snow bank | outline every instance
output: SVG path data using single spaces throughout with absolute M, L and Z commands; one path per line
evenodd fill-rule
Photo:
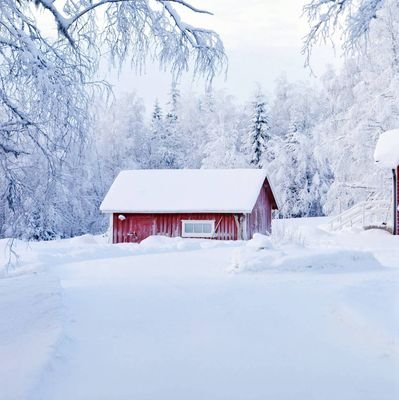
M 197 250 L 217 247 L 232 246 L 238 245 L 241 242 L 224 241 L 200 239 L 192 239 L 177 237 L 169 237 L 157 235 L 155 236 L 150 236 L 138 244 L 127 244 L 128 246 L 132 246 L 132 252 L 140 254 L 153 253 Z M 125 244 L 121 246 L 127 246 Z
M 239 246 L 241 242 L 208 240 L 204 239 L 192 239 L 177 237 L 151 236 L 139 243 L 131 243 L 109 244 L 106 235 L 84 235 L 75 238 L 41 242 L 29 242 L 6 239 L 0 240 L 0 279 L 5 277 L 16 276 L 37 271 L 44 267 L 50 268 L 54 266 L 76 262 L 82 262 L 100 259 L 109 259 L 139 255 L 197 250 L 228 246 Z M 12 252 L 9 251 L 12 242 Z
M 283 251 L 275 250 L 271 251 L 253 252 L 243 251 L 240 249 L 233 254 L 232 270 L 237 271 L 250 271 L 254 272 L 269 271 L 277 272 L 276 270 L 292 272 L 305 270 L 323 272 L 351 272 L 371 270 L 381 268 L 381 266 L 372 253 L 357 251 L 340 250 L 318 251 L 306 251 L 293 255 L 289 255 Z
M 291 272 L 308 270 L 322 272 L 351 272 L 372 270 L 383 268 L 371 252 L 357 250 L 322 248 L 317 249 L 303 246 L 297 244 L 287 243 L 279 245 L 273 244 L 272 239 L 259 235 L 247 243 L 245 247 L 238 248 L 233 254 L 231 267 L 232 271 L 250 272 L 273 271 L 286 271 Z
M 36 271 L 40 263 L 38 253 L 32 250 L 31 243 L 15 239 L 0 239 L 0 278 L 7 276 L 16 276 Z
M 107 238 L 102 235 L 84 235 L 79 237 L 49 241 L 31 242 L 20 240 L 4 239 L 0 240 L 0 278 L 13 276 L 17 276 L 38 271 L 45 267 L 51 268 L 53 265 L 64 264 L 72 262 L 103 258 L 123 257 L 131 254 L 131 250 L 127 248 L 124 249 L 113 246 L 107 243 Z
M 395 169 L 399 164 L 399 129 L 394 129 L 382 133 L 378 139 L 374 154 L 374 158 L 375 162 L 380 164 L 382 167 L 386 168 Z
M 180 237 L 153 236 L 150 236 L 137 245 L 137 251 L 141 253 L 167 251 L 172 251 L 187 250 L 196 249 L 200 248 L 200 242 L 193 240 L 187 240 Z
M 257 233 L 255 233 L 252 240 L 248 241 L 246 244 L 247 247 L 252 248 L 259 249 L 257 250 L 264 249 L 268 249 L 272 248 L 272 245 L 271 236 L 268 236 Z

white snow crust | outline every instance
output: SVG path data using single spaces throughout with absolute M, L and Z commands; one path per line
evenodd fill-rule
M 383 168 L 396 169 L 399 165 L 399 129 L 396 129 L 383 132 L 378 139 L 374 154 L 374 159 L 376 163 L 380 164 Z
M 231 212 L 250 213 L 253 209 L 266 175 L 265 170 L 255 169 L 199 169 L 195 170 L 184 169 L 180 170 L 128 170 L 120 172 L 108 192 L 100 207 L 101 211 L 107 213 L 115 212 L 148 213 L 163 213 L 214 212 L 227 213 Z

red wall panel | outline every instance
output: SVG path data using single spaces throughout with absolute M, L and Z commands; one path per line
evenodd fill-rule
M 237 240 L 237 228 L 234 216 L 233 214 L 219 214 L 209 213 L 187 214 L 133 214 L 121 213 L 113 215 L 113 243 L 135 242 L 139 242 L 147 237 L 151 235 L 161 235 L 173 237 L 182 235 L 182 220 L 215 220 L 215 234 L 213 239 L 224 240 Z M 126 219 L 119 219 L 120 214 Z

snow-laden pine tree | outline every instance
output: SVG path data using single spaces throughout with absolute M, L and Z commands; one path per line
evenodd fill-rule
M 271 136 L 270 116 L 268 110 L 266 97 L 262 92 L 259 87 L 251 105 L 252 111 L 247 147 L 248 147 L 249 159 L 250 165 L 256 168 L 262 168 L 271 161 L 272 157 L 270 146 Z
M 158 143 L 160 155 L 163 159 L 162 167 L 165 168 L 174 169 L 183 168 L 186 164 L 186 157 L 187 147 L 186 142 L 187 138 L 182 130 L 181 124 L 181 120 L 179 115 L 181 111 L 180 98 L 181 95 L 176 83 L 173 83 L 170 92 L 170 99 L 167 105 L 169 109 L 165 117 L 164 125 L 165 131 L 164 135 L 160 137 L 163 139 Z
M 149 156 L 147 168 L 156 169 L 164 168 L 164 163 L 163 144 L 165 140 L 165 126 L 163 114 L 161 107 L 158 100 L 156 100 L 152 112 L 150 125 L 149 132 Z

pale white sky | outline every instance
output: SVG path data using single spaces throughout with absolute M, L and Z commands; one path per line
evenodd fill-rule
M 306 19 L 301 16 L 303 6 L 308 0 L 186 0 L 192 5 L 213 12 L 213 16 L 198 14 L 177 7 L 183 19 L 191 24 L 212 29 L 219 33 L 224 43 L 229 62 L 227 80 L 223 74 L 214 81 L 215 89 L 225 89 L 242 101 L 247 100 L 253 93 L 258 82 L 268 94 L 272 93 L 276 79 L 284 72 L 290 81 L 312 79 L 309 69 L 303 67 L 305 59 L 301 52 L 303 37 L 307 34 L 308 27 Z M 139 75 L 127 65 L 118 76 L 114 70 L 107 72 L 105 77 L 114 87 L 115 94 L 136 90 L 138 95 L 144 98 L 147 108 L 151 108 L 157 97 L 162 103 L 167 102 L 167 95 L 170 89 L 171 79 L 170 74 L 159 70 L 158 64 L 148 64 L 144 74 Z M 323 73 L 327 64 L 339 65 L 341 61 L 340 57 L 335 55 L 331 47 L 321 46 L 315 49 L 312 59 L 312 69 L 317 76 Z M 187 73 L 182 77 L 181 86 L 182 91 L 189 88 L 201 93 L 204 88 L 204 82 L 192 81 L 192 73 Z M 56 28 L 43 15 L 44 27 L 50 31 Z
M 229 68 L 227 80 L 223 77 L 217 78 L 215 84 L 216 88 L 225 88 L 240 100 L 246 100 L 253 92 L 257 81 L 271 94 L 276 79 L 281 73 L 285 72 L 289 80 L 310 79 L 310 71 L 304 68 L 304 58 L 301 54 L 302 40 L 307 31 L 307 22 L 301 15 L 304 0 L 191 0 L 190 3 L 213 12 L 214 16 L 199 15 L 189 12 L 182 14 L 185 20 L 193 25 L 198 25 L 213 29 L 220 34 L 224 42 L 229 61 Z M 107 77 L 112 81 L 116 93 L 136 89 L 139 95 L 144 98 L 146 103 L 150 108 L 156 97 L 163 103 L 169 90 L 170 82 L 170 75 L 160 71 L 156 65 L 149 65 L 145 74 L 140 76 L 126 67 L 117 79 L 113 73 Z M 331 48 L 321 47 L 315 50 L 312 60 L 312 67 L 316 75 L 322 73 L 327 64 L 339 65 L 340 61 L 339 57 L 335 55 Z M 182 89 L 192 86 L 195 90 L 200 91 L 204 84 L 192 82 L 192 75 L 188 74 L 182 80 Z

